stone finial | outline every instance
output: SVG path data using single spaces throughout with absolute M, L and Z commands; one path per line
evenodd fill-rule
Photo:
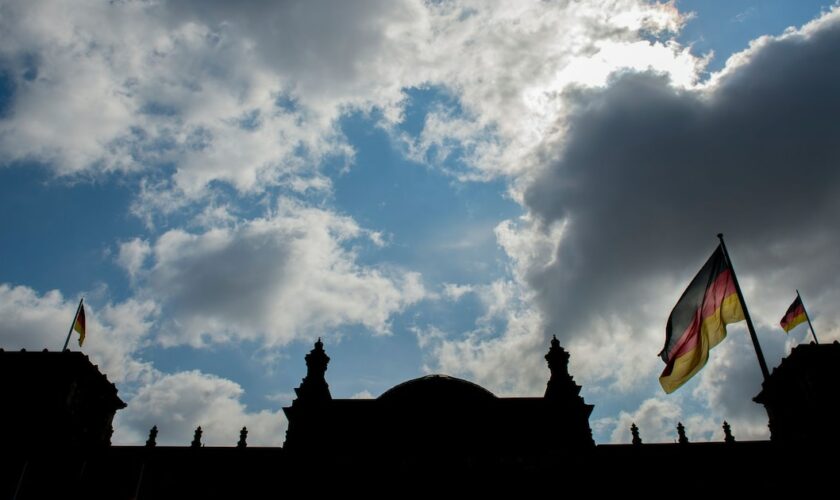
M 149 437 L 146 442 L 145 446 L 148 447 L 155 447 L 156 445 L 156 438 L 158 434 L 158 430 L 156 426 L 156 425 L 151 428 L 149 433 Z
M 330 360 L 325 351 L 320 336 L 315 344 L 313 349 L 305 357 L 307 368 L 307 376 L 313 376 L 323 378 Z
M 553 335 L 550 344 L 550 348 L 545 357 L 553 377 L 563 375 L 568 375 L 568 370 L 569 354 L 561 346 L 555 335 Z
M 678 436 L 678 440 L 679 444 L 688 444 L 689 442 L 685 432 L 685 428 L 681 422 L 678 422 L 677 426 Z
M 639 430 L 635 423 L 632 423 L 630 428 L 632 436 L 632 444 L 635 445 L 641 445 L 642 441 L 639 435 Z
M 330 358 L 326 353 L 322 341 L 319 337 L 312 350 L 305 356 L 305 360 L 307 367 L 307 373 L 299 387 L 295 389 L 296 394 L 298 398 L 298 402 L 306 402 L 305 404 L 316 402 L 320 402 L 332 399 L 329 390 L 329 386 L 325 378 L 325 374 Z
M 545 357 L 551 372 L 544 397 L 550 399 L 556 399 L 573 398 L 578 396 L 580 391 L 580 387 L 576 385 L 568 371 L 569 353 L 561 347 L 559 342 L 554 335 L 550 343 L 550 348 Z
M 734 443 L 735 439 L 731 431 L 731 428 L 727 421 L 724 421 L 722 426 L 724 433 L 725 437 L 724 441 L 727 443 Z
M 201 439 L 203 431 L 202 430 L 200 426 L 198 426 L 195 431 L 194 434 L 194 438 L 192 442 L 191 443 L 191 447 L 194 448 L 199 448 L 202 446 Z
M 239 448 L 243 448 L 247 447 L 247 436 L 248 432 L 246 427 L 243 427 L 240 432 L 240 437 L 238 442 L 237 443 L 237 447 Z

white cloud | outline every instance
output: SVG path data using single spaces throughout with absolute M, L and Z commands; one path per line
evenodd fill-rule
M 635 326 L 616 314 L 595 315 L 589 324 L 581 328 L 581 333 L 568 340 L 566 348 L 574 355 L 570 361 L 570 369 L 584 387 L 600 386 L 604 389 L 621 393 L 637 390 L 642 380 L 655 380 L 661 370 L 661 361 L 656 355 L 655 348 L 663 339 L 661 324 L 653 324 L 642 328 Z M 668 305 L 661 304 L 663 310 L 667 310 Z
M 404 137 L 410 156 L 436 163 L 453 153 L 459 154 L 469 168 L 454 174 L 464 179 L 486 178 L 501 175 L 520 175 L 535 167 L 531 152 L 549 135 L 561 133 L 555 123 L 566 114 L 564 101 L 558 98 L 567 87 L 577 85 L 604 85 L 610 74 L 621 68 L 640 69 L 654 68 L 689 86 L 693 84 L 706 62 L 691 55 L 687 49 L 672 42 L 652 42 L 643 40 L 642 33 L 662 33 L 678 29 L 684 19 L 672 5 L 630 1 L 614 2 L 572 2 L 561 4 L 538 2 L 518 2 L 515 6 L 505 2 L 470 2 L 446 3 L 432 10 L 434 68 L 425 82 L 446 89 L 457 98 L 459 109 L 440 108 L 428 114 L 423 130 L 418 138 Z
M 443 295 L 448 299 L 455 301 L 458 301 L 463 295 L 474 292 L 474 287 L 470 285 L 463 285 L 452 283 L 445 283 L 443 286 Z
M 300 102 L 295 107 L 276 104 L 286 95 L 295 100 L 295 78 L 262 59 L 251 38 L 236 31 L 249 29 L 234 22 L 208 25 L 197 19 L 176 19 L 169 16 L 166 3 L 30 2 L 5 6 L 1 58 L 16 76 L 10 118 L 0 122 L 3 159 L 9 161 L 31 158 L 47 163 L 60 174 L 109 171 L 142 171 L 154 179 L 167 178 L 169 182 L 157 184 L 188 198 L 201 197 L 211 181 L 223 181 L 242 191 L 255 191 L 286 182 L 300 184 L 326 155 L 353 155 L 333 125 L 339 109 L 335 106 L 320 109 L 317 102 Z
M 731 329 L 725 343 L 720 344 L 715 350 L 692 392 L 692 396 L 703 403 L 716 418 L 730 422 L 735 439 L 765 439 L 769 438 L 768 419 L 765 408 L 751 399 L 760 392 L 762 380 L 760 370 L 753 347 L 745 328 Z M 771 369 L 778 364 L 782 354 L 789 354 L 790 347 L 782 351 L 784 338 L 777 331 L 775 336 L 762 336 L 760 340 L 769 365 Z
M 391 316 L 423 298 L 426 293 L 418 273 L 395 269 L 366 267 L 358 264 L 354 252 L 343 247 L 346 242 L 371 236 L 350 219 L 325 210 L 305 207 L 283 200 L 275 212 L 263 217 L 195 233 L 178 230 L 167 231 L 151 244 L 151 258 L 138 285 L 139 292 L 160 301 L 172 324 L 162 329 L 160 339 L 167 345 L 185 343 L 198 346 L 207 341 L 222 341 L 230 339 L 260 339 L 269 345 L 283 345 L 296 338 L 311 338 L 348 325 L 361 325 L 376 334 L 389 334 Z
M 209 446 L 234 446 L 239 438 L 239 432 L 242 427 L 248 427 L 248 445 L 279 446 L 284 441 L 287 422 L 281 410 L 274 411 L 264 410 L 250 414 L 240 399 L 244 392 L 241 386 L 230 380 L 197 371 L 185 371 L 161 376 L 152 383 L 142 387 L 130 401 L 127 408 L 118 412 L 115 424 L 114 444 L 143 444 L 152 426 L 156 425 L 159 431 L 157 443 L 161 445 L 188 446 L 192 440 L 195 428 L 201 426 L 203 431 L 202 442 Z
M 364 390 L 350 396 L 350 399 L 374 399 L 374 397 L 368 390 Z
M 143 266 L 146 259 L 149 255 L 151 251 L 148 241 L 138 238 L 134 238 L 130 240 L 119 244 L 119 251 L 117 257 L 117 263 L 126 270 L 130 278 L 134 279 Z
M 418 346 L 422 349 L 424 349 L 446 338 L 446 333 L 440 329 L 432 325 L 424 328 L 422 328 L 415 326 L 410 327 L 410 329 L 417 339 Z
M 456 335 L 448 335 L 434 326 L 415 330 L 419 346 L 427 351 L 430 357 L 424 371 L 451 374 L 464 377 L 486 387 L 498 395 L 537 395 L 543 392 L 550 374 L 543 358 L 548 349 L 548 344 L 542 333 L 541 318 L 535 310 L 517 306 L 505 311 L 499 319 L 501 323 L 500 330 L 493 326 L 486 324 L 487 316 L 478 319 L 474 330 Z
M 329 188 L 329 181 L 317 171 L 322 160 L 335 155 L 351 161 L 354 153 L 337 128 L 338 119 L 350 110 L 380 109 L 389 123 L 400 122 L 406 102 L 405 89 L 433 85 L 454 93 L 464 113 L 431 113 L 419 141 L 405 137 L 421 155 L 433 145 L 457 144 L 473 172 L 458 175 L 483 177 L 523 171 L 532 164 L 525 153 L 540 141 L 563 112 L 554 96 L 570 84 L 602 84 L 614 67 L 655 68 L 689 84 L 701 63 L 674 43 L 643 41 L 642 34 L 675 31 L 684 20 L 673 6 L 633 0 L 557 4 L 541 2 L 461 2 L 425 3 L 418 0 L 347 2 L 336 1 L 229 4 L 222 2 L 52 2 L 34 1 L 6 4 L 0 32 L 0 58 L 15 80 L 10 116 L 0 122 L 0 143 L 4 162 L 32 158 L 47 163 L 60 174 L 139 170 L 153 195 L 142 202 L 155 207 L 155 198 L 188 201 L 205 196 L 214 181 L 226 182 L 241 192 L 259 192 L 270 186 L 287 186 L 293 190 Z

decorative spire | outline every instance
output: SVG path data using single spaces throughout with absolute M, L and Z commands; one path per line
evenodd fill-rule
M 243 427 L 240 432 L 240 437 L 238 442 L 237 443 L 237 447 L 239 448 L 243 448 L 247 447 L 247 436 L 248 432 L 246 427 Z
M 551 373 L 545 394 L 545 398 L 566 398 L 579 395 L 580 387 L 575 384 L 568 371 L 569 353 L 563 349 L 555 336 L 553 336 L 550 345 L 549 351 L 545 357 Z
M 332 399 L 329 391 L 329 387 L 325 379 L 325 373 L 330 359 L 323 348 L 323 344 L 319 336 L 313 348 L 305 357 L 305 361 L 307 366 L 307 374 L 299 387 L 295 389 L 299 401 L 322 401 Z
M 725 437 L 724 441 L 727 443 L 734 443 L 735 439 L 731 431 L 731 428 L 727 421 L 724 421 L 722 426 L 724 433 Z
M 679 444 L 688 444 L 689 442 L 688 438 L 686 437 L 685 428 L 681 422 L 678 422 L 677 426 L 678 436 L 678 440 Z
M 553 335 L 550 344 L 550 348 L 548 354 L 546 354 L 545 359 L 546 359 L 553 378 L 557 375 L 568 375 L 568 368 L 569 354 L 561 346 L 555 335 Z
M 632 423 L 630 428 L 632 436 L 632 444 L 635 445 L 641 445 L 642 441 L 639 435 L 639 430 L 635 423 Z
M 201 439 L 203 431 L 202 430 L 200 426 L 198 426 L 195 431 L 194 434 L 194 438 L 192 442 L 191 443 L 191 447 L 194 448 L 199 448 L 202 446 Z
M 145 446 L 148 447 L 155 447 L 156 445 L 156 438 L 158 434 L 158 429 L 156 425 L 151 428 L 149 433 L 149 437 L 146 442 Z
M 314 348 L 304 357 L 307 365 L 307 378 L 311 377 L 324 378 L 330 358 L 324 351 L 323 344 L 320 337 L 319 337 L 314 345 Z

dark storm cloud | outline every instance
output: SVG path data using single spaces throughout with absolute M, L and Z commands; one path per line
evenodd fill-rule
M 586 318 L 579 312 L 604 307 L 629 317 L 655 290 L 643 286 L 656 276 L 690 277 L 716 245 L 715 233 L 725 232 L 739 273 L 759 280 L 797 264 L 805 274 L 799 283 L 816 294 L 831 293 L 837 281 L 825 277 L 840 265 L 838 222 L 840 185 L 840 64 L 840 16 L 832 14 L 797 33 L 759 43 L 749 51 L 749 60 L 730 70 L 706 91 L 677 90 L 662 75 L 630 73 L 617 76 L 606 89 L 581 91 L 572 96 L 573 110 L 563 144 L 546 144 L 544 168 L 525 191 L 525 205 L 543 223 L 565 221 L 567 225 L 554 264 L 530 273 L 527 280 L 536 290 L 553 331 L 569 331 L 569 318 Z M 788 283 L 786 293 L 796 285 Z

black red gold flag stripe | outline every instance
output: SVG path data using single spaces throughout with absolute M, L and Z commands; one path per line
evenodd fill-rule
M 62 350 L 63 351 L 67 349 L 71 335 L 75 331 L 79 333 L 79 345 L 82 346 L 85 336 L 85 331 L 86 327 L 84 307 L 83 308 L 84 297 L 80 301 L 72 322 L 68 331 Z
M 783 317 L 780 322 L 781 326 L 786 333 L 798 325 L 808 320 L 807 314 L 800 296 L 798 294 L 796 298 L 790 306 Z
M 85 338 L 85 330 L 86 326 L 84 305 L 80 303 L 73 327 L 73 330 L 79 333 L 79 337 L 78 342 L 80 347 L 82 346 Z
M 666 329 L 666 340 L 660 356 L 666 364 L 659 380 L 662 387 L 667 394 L 673 392 L 687 381 L 703 367 L 707 361 L 709 351 L 726 337 L 726 325 L 745 320 L 743 309 L 737 293 L 734 274 L 720 244 L 691 282 L 676 304 L 669 317 Z

